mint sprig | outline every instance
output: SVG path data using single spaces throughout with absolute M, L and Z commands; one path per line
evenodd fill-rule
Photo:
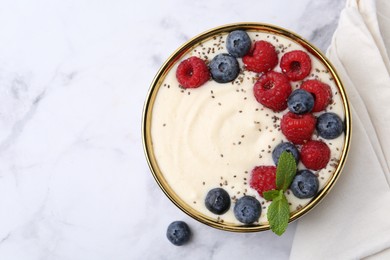
M 289 205 L 287 200 L 283 192 L 283 190 L 279 190 L 279 196 L 273 199 L 273 200 L 268 209 L 268 211 L 267 215 L 271 228 L 272 231 L 276 234 L 280 236 L 284 233 L 288 225 L 288 221 L 290 216 Z
M 277 190 L 273 190 L 262 193 L 266 200 L 272 200 L 272 201 L 268 208 L 267 216 L 270 226 L 271 230 L 276 234 L 280 236 L 284 233 L 288 225 L 288 221 L 290 216 L 289 205 L 284 193 L 287 190 L 295 176 L 297 166 L 294 158 L 292 154 L 288 152 L 284 151 L 279 158 L 276 173 L 276 184 Z
M 279 195 L 279 190 L 269 190 L 271 191 L 267 191 L 263 192 L 263 196 L 266 200 L 271 201 L 278 197 Z
M 278 190 L 281 190 L 286 191 L 290 185 L 295 176 L 297 167 L 296 162 L 292 154 L 289 152 L 284 151 L 280 156 L 279 159 L 276 172 L 276 186 Z

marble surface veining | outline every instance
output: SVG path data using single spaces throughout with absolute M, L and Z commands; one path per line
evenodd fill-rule
M 263 258 L 270 259 L 288 259 L 296 223 L 291 224 L 284 236 L 278 237 L 270 232 L 247 234 L 230 233 L 210 228 L 191 219 L 174 206 L 163 194 L 150 174 L 143 152 L 140 129 L 143 104 L 150 82 L 165 59 L 180 45 L 193 36 L 213 27 L 228 23 L 247 21 L 272 23 L 295 31 L 325 50 L 329 44 L 344 2 L 327 0 L 273 1 L 187 1 L 172 0 L 161 2 L 147 0 L 143 1 L 78 1 L 40 0 L 34 1 L 2 0 L 0 12 L 0 259 L 10 260 L 121 259 L 239 259 Z M 165 237 L 166 226 L 171 222 L 178 219 L 187 221 L 194 233 L 191 243 L 182 247 L 172 246 Z

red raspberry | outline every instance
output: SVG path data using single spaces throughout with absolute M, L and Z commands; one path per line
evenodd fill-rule
M 315 129 L 316 123 L 316 118 L 311 114 L 306 114 L 300 115 L 292 113 L 293 112 L 289 112 L 284 115 L 281 121 L 281 129 L 283 134 L 285 135 L 287 139 L 295 144 L 302 144 L 310 140 Z
M 310 74 L 311 68 L 311 60 L 309 56 L 306 52 L 298 50 L 294 50 L 296 51 L 291 51 L 284 54 L 281 59 L 280 66 L 282 70 L 282 71 L 290 80 L 295 81 L 301 80 L 303 79 Z
M 309 169 L 314 170 L 319 170 L 326 167 L 330 159 L 330 150 L 329 148 L 324 142 L 320 141 L 310 141 L 308 142 L 302 146 L 301 153 L 301 160 L 304 165 Z
M 274 166 L 257 166 L 252 170 L 250 182 L 250 187 L 254 189 L 258 192 L 260 196 L 263 196 L 263 192 L 276 189 L 276 167 Z
M 196 88 L 202 85 L 209 80 L 210 74 L 207 66 L 203 60 L 197 57 L 191 57 L 182 61 L 179 65 L 176 72 L 176 77 L 181 86 L 185 88 Z
M 315 102 L 313 107 L 312 112 L 318 112 L 323 110 L 331 103 L 332 99 L 332 92 L 329 86 L 328 85 L 317 80 L 308 80 L 303 82 L 300 88 L 305 90 L 311 93 L 314 97 Z
M 292 91 L 292 89 L 288 80 L 287 77 L 280 73 L 272 71 L 262 75 L 255 84 L 253 89 L 256 100 L 263 105 L 275 111 L 281 111 L 287 108 L 287 100 Z
M 269 71 L 273 69 L 278 63 L 278 56 L 276 52 L 275 47 L 270 43 L 266 41 L 255 41 L 254 46 L 250 52 L 242 58 L 242 60 L 248 70 L 260 73 Z

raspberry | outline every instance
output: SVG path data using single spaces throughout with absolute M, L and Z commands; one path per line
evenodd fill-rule
M 301 80 L 303 79 L 310 74 L 311 68 L 311 60 L 308 54 L 303 51 L 298 50 L 292 51 L 285 53 L 281 59 L 280 66 L 282 70 L 282 71 L 290 80 L 295 81 Z
M 273 69 L 278 63 L 278 56 L 276 52 L 275 47 L 270 43 L 266 41 L 256 41 L 252 50 L 246 55 L 242 59 L 242 60 L 248 70 L 260 73 L 269 71 Z
M 319 170 L 326 167 L 326 166 L 330 159 L 330 150 L 329 148 L 324 142 L 320 141 L 310 141 L 308 142 L 302 146 L 301 153 L 301 160 L 304 165 L 309 169 L 315 170 Z
M 311 93 L 314 97 L 315 103 L 314 102 L 314 107 L 311 112 L 318 112 L 323 110 L 331 103 L 332 99 L 332 93 L 330 88 L 328 85 L 317 80 L 308 80 L 303 82 L 300 88 L 305 90 Z
M 204 84 L 210 78 L 210 74 L 207 66 L 203 60 L 197 57 L 191 57 L 182 61 L 179 65 L 176 72 L 176 77 L 181 86 L 185 88 L 196 88 Z
M 282 132 L 286 137 L 287 139 L 295 144 L 302 144 L 310 140 L 313 133 L 315 129 L 316 123 L 316 118 L 311 114 L 298 115 L 291 112 L 286 113 L 281 120 L 281 128 Z
M 287 78 L 281 73 L 271 71 L 262 75 L 254 85 L 254 95 L 257 101 L 263 105 L 275 111 L 281 111 L 287 108 L 287 100 L 292 91 L 290 84 Z
M 258 192 L 260 196 L 263 196 L 263 192 L 276 189 L 276 167 L 274 166 L 257 166 L 252 170 L 250 182 L 250 187 L 254 189 Z

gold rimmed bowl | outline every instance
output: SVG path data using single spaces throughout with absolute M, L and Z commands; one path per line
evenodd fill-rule
M 267 35 L 284 38 L 297 44 L 300 46 L 326 68 L 327 77 L 332 80 L 335 89 L 339 99 L 342 103 L 340 107 L 343 113 L 345 126 L 344 136 L 344 140 L 338 149 L 341 150 L 338 157 L 333 159 L 334 170 L 316 196 L 304 205 L 292 211 L 290 217 L 290 222 L 297 219 L 309 211 L 321 201 L 332 188 L 340 175 L 346 159 L 350 143 L 351 135 L 351 116 L 349 104 L 343 85 L 333 66 L 319 50 L 306 40 L 294 33 L 282 28 L 268 24 L 256 23 L 236 23 L 215 28 L 205 32 L 191 39 L 176 50 L 166 61 L 157 73 L 150 87 L 145 103 L 143 114 L 142 129 L 142 133 L 145 155 L 151 171 L 157 183 L 165 194 L 174 204 L 191 217 L 203 223 L 215 228 L 237 232 L 254 232 L 267 230 L 270 228 L 268 222 L 257 223 L 250 225 L 246 225 L 227 221 L 223 221 L 223 217 L 219 217 L 207 214 L 197 209 L 193 203 L 203 203 L 199 200 L 192 203 L 184 200 L 176 193 L 176 188 L 172 181 L 168 181 L 169 176 L 173 172 L 165 171 L 161 166 L 164 159 L 169 154 L 162 156 L 156 154 L 154 144 L 157 137 L 152 134 L 155 122 L 152 118 L 156 115 L 153 113 L 156 100 L 160 90 L 167 87 L 165 80 L 170 71 L 177 66 L 179 62 L 196 48 L 211 39 L 225 35 L 234 30 L 244 30 L 250 32 L 266 33 Z M 186 90 L 180 90 L 186 94 Z M 186 178 L 185 174 L 180 178 Z M 183 146 L 188 144 L 183 142 Z M 188 95 L 192 94 L 188 91 Z

